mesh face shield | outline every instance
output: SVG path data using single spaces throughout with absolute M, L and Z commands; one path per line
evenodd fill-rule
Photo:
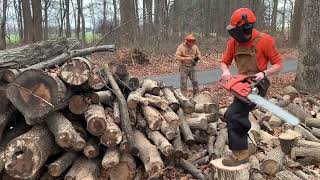
M 242 43 L 247 42 L 251 39 L 251 36 L 253 28 L 253 24 L 250 24 L 248 21 L 246 14 L 245 14 L 243 15 L 242 16 L 242 20 L 243 20 L 246 22 L 242 25 L 237 25 L 237 26 L 231 29 L 228 29 L 228 31 L 229 35 L 233 37 L 238 43 Z M 237 23 L 239 24 L 241 22 Z

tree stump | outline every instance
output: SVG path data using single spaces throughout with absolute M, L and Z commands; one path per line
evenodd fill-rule
M 211 161 L 210 163 L 213 168 L 212 178 L 214 178 L 214 173 L 217 173 L 218 177 L 219 180 L 249 180 L 249 173 L 250 165 L 249 163 L 243 164 L 239 166 L 232 167 L 224 166 L 222 163 L 222 158 L 218 159 L 216 159 Z
M 58 177 L 59 176 L 66 171 L 67 168 L 71 166 L 74 161 L 75 161 L 78 156 L 77 153 L 70 152 L 66 152 L 60 157 L 52 163 L 49 164 L 48 169 L 49 174 L 54 177 Z
M 260 167 L 262 171 L 266 174 L 270 175 L 271 176 L 275 175 L 276 173 L 282 170 L 284 162 L 285 162 L 285 156 L 283 152 L 282 152 L 280 148 L 276 148 L 268 152 L 266 158 L 262 163 Z

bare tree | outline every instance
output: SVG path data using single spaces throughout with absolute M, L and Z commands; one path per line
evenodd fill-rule
M 114 15 L 113 19 L 114 23 L 114 26 L 117 26 L 118 24 L 118 17 L 117 13 L 118 9 L 117 8 L 117 4 L 116 0 L 113 0 L 113 7 Z
M 65 5 L 66 20 L 66 36 L 67 38 L 71 37 L 71 33 L 70 18 L 70 0 L 65 0 L 65 3 L 66 7 Z
M 3 0 L 2 4 L 3 6 L 2 12 L 2 16 L 0 24 L 0 50 L 2 50 L 6 49 L 6 25 L 7 15 L 6 17 L 7 13 L 7 0 Z
M 300 39 L 301 30 L 303 15 L 304 0 L 297 0 L 295 1 L 293 17 L 291 21 L 291 26 L 290 37 L 289 41 L 292 46 L 293 46 L 297 45 Z
M 309 0 L 305 1 L 304 8 L 304 20 L 303 24 L 304 30 L 303 36 L 303 41 L 300 53 L 300 57 L 299 59 L 297 72 L 295 82 L 295 87 L 300 90 L 306 91 L 312 93 L 319 93 L 320 85 L 318 82 L 320 78 L 320 61 L 319 57 L 320 51 L 320 30 L 319 32 L 320 24 L 319 14 L 320 8 L 320 1 L 316 0 Z
M 134 0 L 120 0 L 120 8 L 121 24 L 125 24 L 125 27 L 122 28 L 125 39 L 130 40 L 128 41 L 133 41 L 134 39 L 135 31 L 134 33 L 136 23 L 135 10 Z
M 31 14 L 30 5 L 30 0 L 22 0 L 22 4 L 23 18 L 24 29 L 23 42 L 27 44 L 28 43 L 32 43 L 33 41 L 33 35 L 34 37 L 33 28 L 33 22 Z
M 77 39 L 80 39 L 80 29 L 81 25 L 80 27 L 81 19 L 81 1 L 83 0 L 77 0 L 77 16 L 76 31 L 76 35 Z
M 33 17 L 34 35 L 34 42 L 40 41 L 43 40 L 43 36 L 42 21 L 42 8 L 41 1 L 37 0 L 32 0 L 32 11 Z
M 81 21 L 82 25 L 81 23 L 82 31 L 81 29 L 82 35 L 82 40 L 85 44 L 86 40 L 85 32 L 86 34 L 85 20 L 83 12 L 83 0 L 80 1 L 81 5 L 81 12 L 80 10 L 81 16 Z
M 272 16 L 271 27 L 274 34 L 276 32 L 277 24 L 277 20 L 278 8 L 277 10 L 278 6 L 278 0 L 273 0 L 273 5 Z
M 281 29 L 282 33 L 284 33 L 285 25 L 286 10 L 287 0 L 284 0 L 284 3 L 282 15 L 282 28 Z
M 22 17 L 22 13 L 21 0 L 14 0 L 13 3 L 15 11 L 15 12 L 17 23 L 19 35 L 20 40 L 24 39 L 23 38 L 23 28 Z
M 49 0 L 44 0 L 44 21 L 43 36 L 44 40 L 47 40 L 49 35 L 48 34 L 48 11 L 51 4 L 51 1 Z

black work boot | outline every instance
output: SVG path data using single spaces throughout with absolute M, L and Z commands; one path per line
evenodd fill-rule
M 244 164 L 249 162 L 249 151 L 247 150 L 241 150 L 237 151 L 232 151 L 232 153 L 230 154 L 222 160 L 222 164 L 225 166 L 229 166 L 231 167 L 236 166 L 240 166 L 238 165 Z

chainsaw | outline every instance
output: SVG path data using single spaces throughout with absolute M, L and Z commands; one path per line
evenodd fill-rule
M 271 102 L 267 100 L 259 95 L 259 82 L 255 82 L 254 80 L 255 76 L 237 75 L 232 77 L 231 78 L 231 79 L 227 81 L 220 80 L 220 85 L 221 85 L 235 96 L 241 100 L 248 103 L 254 103 L 254 104 L 263 108 L 269 111 L 284 121 L 290 124 L 294 125 L 298 125 L 300 121 L 299 120 L 299 119 L 283 109 Z

